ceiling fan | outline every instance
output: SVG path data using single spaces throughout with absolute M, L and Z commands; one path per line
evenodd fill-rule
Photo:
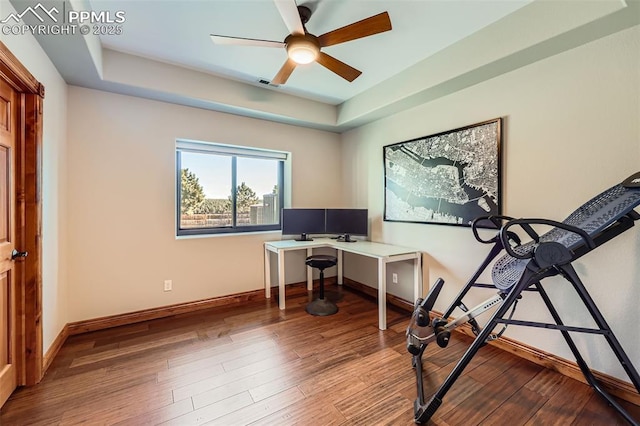
M 225 45 L 236 45 L 286 48 L 289 57 L 271 82 L 276 85 L 285 84 L 297 65 L 316 62 L 350 82 L 356 79 L 362 72 L 321 51 L 322 48 L 384 32 L 392 29 L 391 23 L 388 13 L 384 12 L 318 36 L 308 33 L 305 26 L 312 14 L 312 10 L 303 5 L 297 6 L 295 0 L 274 0 L 275 4 L 279 11 L 290 33 L 283 42 L 218 35 L 210 34 L 214 43 Z

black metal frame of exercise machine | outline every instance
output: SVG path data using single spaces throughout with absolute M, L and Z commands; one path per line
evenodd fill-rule
M 430 313 L 444 283 L 441 278 L 436 281 L 426 298 L 417 300 L 411 321 L 407 329 L 407 349 L 411 353 L 416 376 L 418 396 L 414 404 L 415 422 L 420 424 L 428 421 L 440 406 L 445 395 L 481 347 L 489 341 L 498 339 L 508 325 L 515 325 L 560 330 L 587 382 L 632 425 L 640 425 L 624 408 L 603 389 L 580 353 L 569 332 L 596 334 L 604 337 L 636 389 L 640 394 L 640 376 L 572 266 L 572 262 L 631 228 L 640 217 L 634 208 L 640 204 L 640 171 L 584 205 L 563 222 L 541 219 L 515 219 L 505 216 L 479 217 L 472 225 L 473 234 L 479 242 L 493 245 L 488 255 L 445 312 L 442 317 L 430 318 Z M 470 324 L 476 338 L 436 392 L 426 402 L 424 394 L 422 356 L 428 344 L 435 341 L 439 346 L 446 347 L 452 330 L 465 323 Z M 561 275 L 572 285 L 595 322 L 597 328 L 566 326 L 541 283 L 544 278 Z M 511 319 L 523 291 L 538 292 L 556 324 Z M 473 287 L 498 289 L 498 294 L 469 310 L 462 300 Z M 483 272 L 503 250 L 507 253 L 495 263 L 493 270 L 494 285 L 476 283 Z M 477 228 L 488 220 L 499 230 L 492 239 L 481 239 Z M 484 326 L 480 327 L 474 318 L 493 307 L 498 307 Z M 507 284 L 497 282 L 495 277 L 504 272 L 505 264 L 508 268 L 515 265 L 516 273 L 507 270 Z M 534 230 L 533 225 L 543 225 L 554 228 L 541 236 Z M 520 236 L 513 229 L 519 229 L 520 234 L 526 233 L 533 241 L 521 245 Z M 456 319 L 449 318 L 457 307 L 464 313 Z M 625 192 L 626 199 L 620 204 L 615 198 Z M 500 324 L 503 328 L 497 333 L 493 332 Z

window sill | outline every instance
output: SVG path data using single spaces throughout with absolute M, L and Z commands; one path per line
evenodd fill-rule
M 266 231 L 258 231 L 242 232 L 230 233 L 208 234 L 186 235 L 176 235 L 174 239 L 178 240 L 196 239 L 209 238 L 232 237 L 248 236 L 262 234 L 281 234 L 281 230 L 270 230 Z

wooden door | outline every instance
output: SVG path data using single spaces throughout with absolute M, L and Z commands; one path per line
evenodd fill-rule
M 17 316 L 16 283 L 12 253 L 15 248 L 15 187 L 17 131 L 17 117 L 19 96 L 13 88 L 4 81 L 0 80 L 0 407 L 17 387 L 16 349 L 17 345 Z

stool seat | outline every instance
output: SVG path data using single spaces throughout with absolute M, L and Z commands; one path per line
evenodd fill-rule
M 309 314 L 317 316 L 323 316 L 332 315 L 338 312 L 338 306 L 324 297 L 324 269 L 337 265 L 337 259 L 335 256 L 327 255 L 313 255 L 306 258 L 306 265 L 320 270 L 319 285 L 319 298 L 307 304 L 305 309 Z
M 335 256 L 325 255 L 313 255 L 308 257 L 307 256 L 305 263 L 312 268 L 323 269 L 337 265 L 337 259 Z

